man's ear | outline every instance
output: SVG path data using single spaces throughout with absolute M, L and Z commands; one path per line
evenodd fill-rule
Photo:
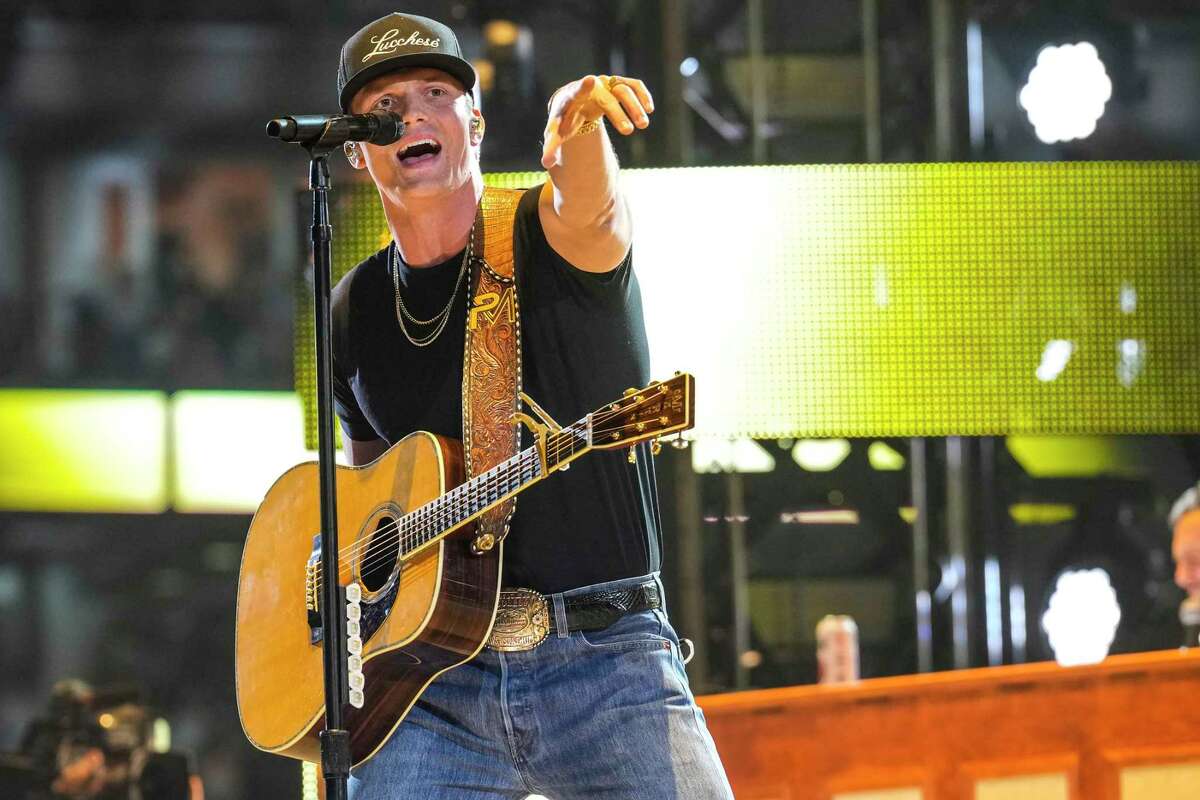
M 486 124 L 481 114 L 478 109 L 472 109 L 472 118 L 470 122 L 471 143 L 474 147 L 480 145 L 485 134 Z
M 363 153 L 358 143 L 353 141 L 346 141 L 343 146 L 343 150 L 346 157 L 351 166 L 356 169 L 361 169 L 365 168 L 365 162 L 363 159 Z

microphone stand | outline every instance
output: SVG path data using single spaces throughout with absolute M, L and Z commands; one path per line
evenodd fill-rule
M 321 522 L 322 593 L 321 597 L 325 707 L 325 729 L 320 733 L 321 765 L 327 800 L 346 800 L 351 762 L 349 732 L 343 728 L 343 709 L 348 700 L 348 679 L 345 592 L 339 581 L 335 446 L 333 423 L 331 298 L 332 227 L 330 223 L 328 194 L 330 187 L 328 155 L 337 145 L 324 144 L 318 139 L 303 145 L 310 156 L 309 187 L 313 194 L 311 241 L 313 250 L 319 453 L 318 457 Z
M 307 116 L 278 118 L 267 123 L 267 135 L 302 145 L 310 156 L 309 187 L 313 194 L 311 237 L 313 252 L 319 455 L 318 459 L 321 529 L 322 592 L 318 602 L 321 611 L 325 707 L 325 728 L 320 734 L 321 767 L 325 782 L 326 800 L 347 800 L 351 758 L 349 733 L 344 727 L 344 706 L 350 702 L 348 656 L 346 592 L 339 581 L 335 451 L 333 421 L 331 299 L 332 226 L 329 220 L 328 194 L 330 187 L 328 154 L 348 140 L 359 139 L 387 145 L 401 138 L 405 128 L 402 118 L 390 112 L 381 111 L 358 115 L 325 117 Z

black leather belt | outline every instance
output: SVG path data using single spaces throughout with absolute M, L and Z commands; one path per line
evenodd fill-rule
M 488 642 L 489 647 L 503 651 L 522 651 L 534 648 L 550 635 L 558 631 L 552 603 L 544 596 L 529 589 L 507 589 L 502 591 L 491 636 Z M 640 585 L 618 590 L 605 590 L 564 598 L 567 631 L 592 631 L 607 628 L 626 614 L 658 608 L 661 604 L 661 596 L 656 582 L 649 581 Z

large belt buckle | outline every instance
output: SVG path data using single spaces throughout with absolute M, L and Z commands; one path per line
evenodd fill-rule
M 488 644 L 492 649 L 507 652 L 527 651 L 537 646 L 549 635 L 550 619 L 547 601 L 540 593 L 527 589 L 502 590 L 491 635 Z

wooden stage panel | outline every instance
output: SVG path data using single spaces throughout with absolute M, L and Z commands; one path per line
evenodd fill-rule
M 859 792 L 839 793 L 832 795 L 832 800 L 924 800 L 924 794 L 918 786 L 909 788 L 876 790 L 870 790 Z
M 801 800 L 1008 800 L 1172 800 L 1176 797 L 1200 798 L 1200 651 L 1167 651 L 1112 657 L 1101 665 L 1067 668 L 1048 663 L 866 680 L 854 685 L 795 687 L 699 697 L 737 797 Z

